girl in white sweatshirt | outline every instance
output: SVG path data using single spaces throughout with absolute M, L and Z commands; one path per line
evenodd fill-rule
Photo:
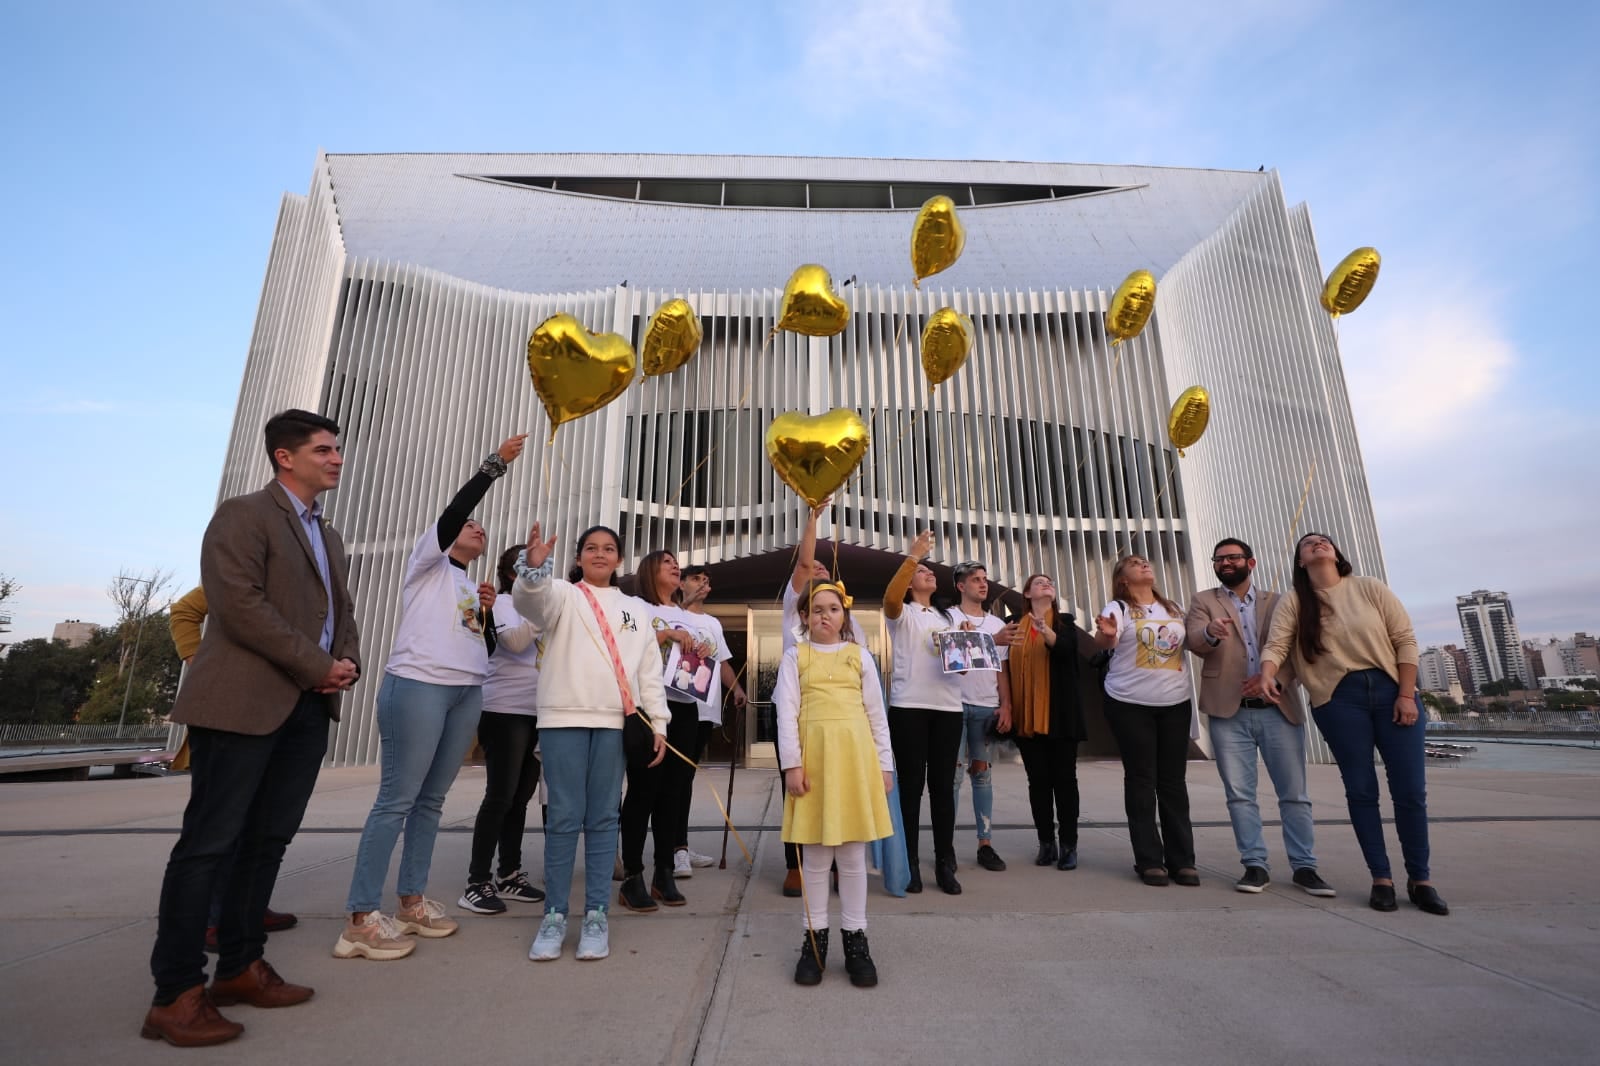
M 620 559 L 620 537 L 608 527 L 594 526 L 580 535 L 574 566 L 566 582 L 553 576 L 550 558 L 556 538 L 543 539 L 539 523 L 533 524 L 512 594 L 514 608 L 544 633 L 545 649 L 538 693 L 541 753 L 550 799 L 545 851 L 546 913 L 529 953 L 532 960 L 547 961 L 560 957 L 566 931 L 569 894 L 579 830 L 585 837 L 585 916 L 576 955 L 580 960 L 605 958 L 609 951 L 606 908 L 617 847 L 618 801 L 624 779 L 623 716 L 632 709 L 646 715 L 654 734 L 654 766 L 664 758 L 668 712 L 650 606 L 614 587 Z

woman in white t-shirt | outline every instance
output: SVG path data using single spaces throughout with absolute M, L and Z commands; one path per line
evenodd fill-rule
M 1199 884 L 1186 782 L 1186 767 L 1192 723 L 1191 684 L 1185 665 L 1185 614 L 1182 607 L 1155 588 L 1153 567 L 1143 556 L 1128 555 L 1114 567 L 1112 599 L 1096 619 L 1096 644 L 1113 653 L 1104 681 L 1106 719 L 1118 743 L 1124 768 L 1125 807 L 1138 877 L 1147 885 L 1163 886 L 1172 881 L 1191 887 Z
M 931 530 L 918 535 L 885 592 L 883 607 L 892 642 L 892 668 L 888 720 L 898 777 L 910 875 L 907 892 L 922 892 L 918 848 L 922 793 L 927 785 L 935 853 L 935 880 L 946 894 L 960 894 L 953 840 L 955 813 L 954 790 L 944 786 L 954 780 L 964 725 L 959 673 L 946 674 L 934 634 L 957 629 L 958 621 L 950 610 L 933 607 L 932 598 L 937 589 L 937 575 L 922 562 L 934 545 Z
M 481 711 L 483 685 L 494 646 L 493 621 L 494 586 L 471 581 L 466 568 L 485 551 L 486 531 L 469 517 L 490 486 L 524 450 L 526 434 L 508 438 L 455 495 L 438 518 L 417 540 L 406 564 L 399 624 L 376 701 L 382 771 L 377 798 L 365 823 L 358 848 L 347 903 L 350 918 L 334 947 L 335 956 L 390 960 L 408 956 L 415 944 L 399 935 L 410 931 L 424 937 L 447 937 L 458 929 L 441 904 L 424 896 L 444 800 L 474 739 Z M 400 905 L 392 921 L 380 912 L 382 892 L 393 850 L 403 830 L 404 838 L 397 884 Z

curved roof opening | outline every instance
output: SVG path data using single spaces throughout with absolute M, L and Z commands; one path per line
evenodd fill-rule
M 613 199 L 703 206 L 841 210 L 916 210 L 935 195 L 948 195 L 957 205 L 966 207 L 1046 201 L 1113 191 L 1120 186 L 1052 185 L 997 183 L 878 182 L 834 180 L 727 179 L 640 177 L 636 178 L 509 175 L 467 175 L 483 181 Z

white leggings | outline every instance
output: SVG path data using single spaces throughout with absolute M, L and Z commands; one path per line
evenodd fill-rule
M 837 863 L 841 906 L 841 928 L 845 930 L 866 930 L 867 866 L 867 845 L 863 842 L 851 842 L 835 846 L 805 844 L 802 848 L 802 869 L 811 929 L 822 930 L 829 929 L 829 873 L 832 866 Z

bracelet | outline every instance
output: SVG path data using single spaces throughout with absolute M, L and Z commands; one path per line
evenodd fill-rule
M 489 455 L 480 466 L 480 472 L 496 479 L 504 475 L 507 471 L 507 462 L 496 452 Z

